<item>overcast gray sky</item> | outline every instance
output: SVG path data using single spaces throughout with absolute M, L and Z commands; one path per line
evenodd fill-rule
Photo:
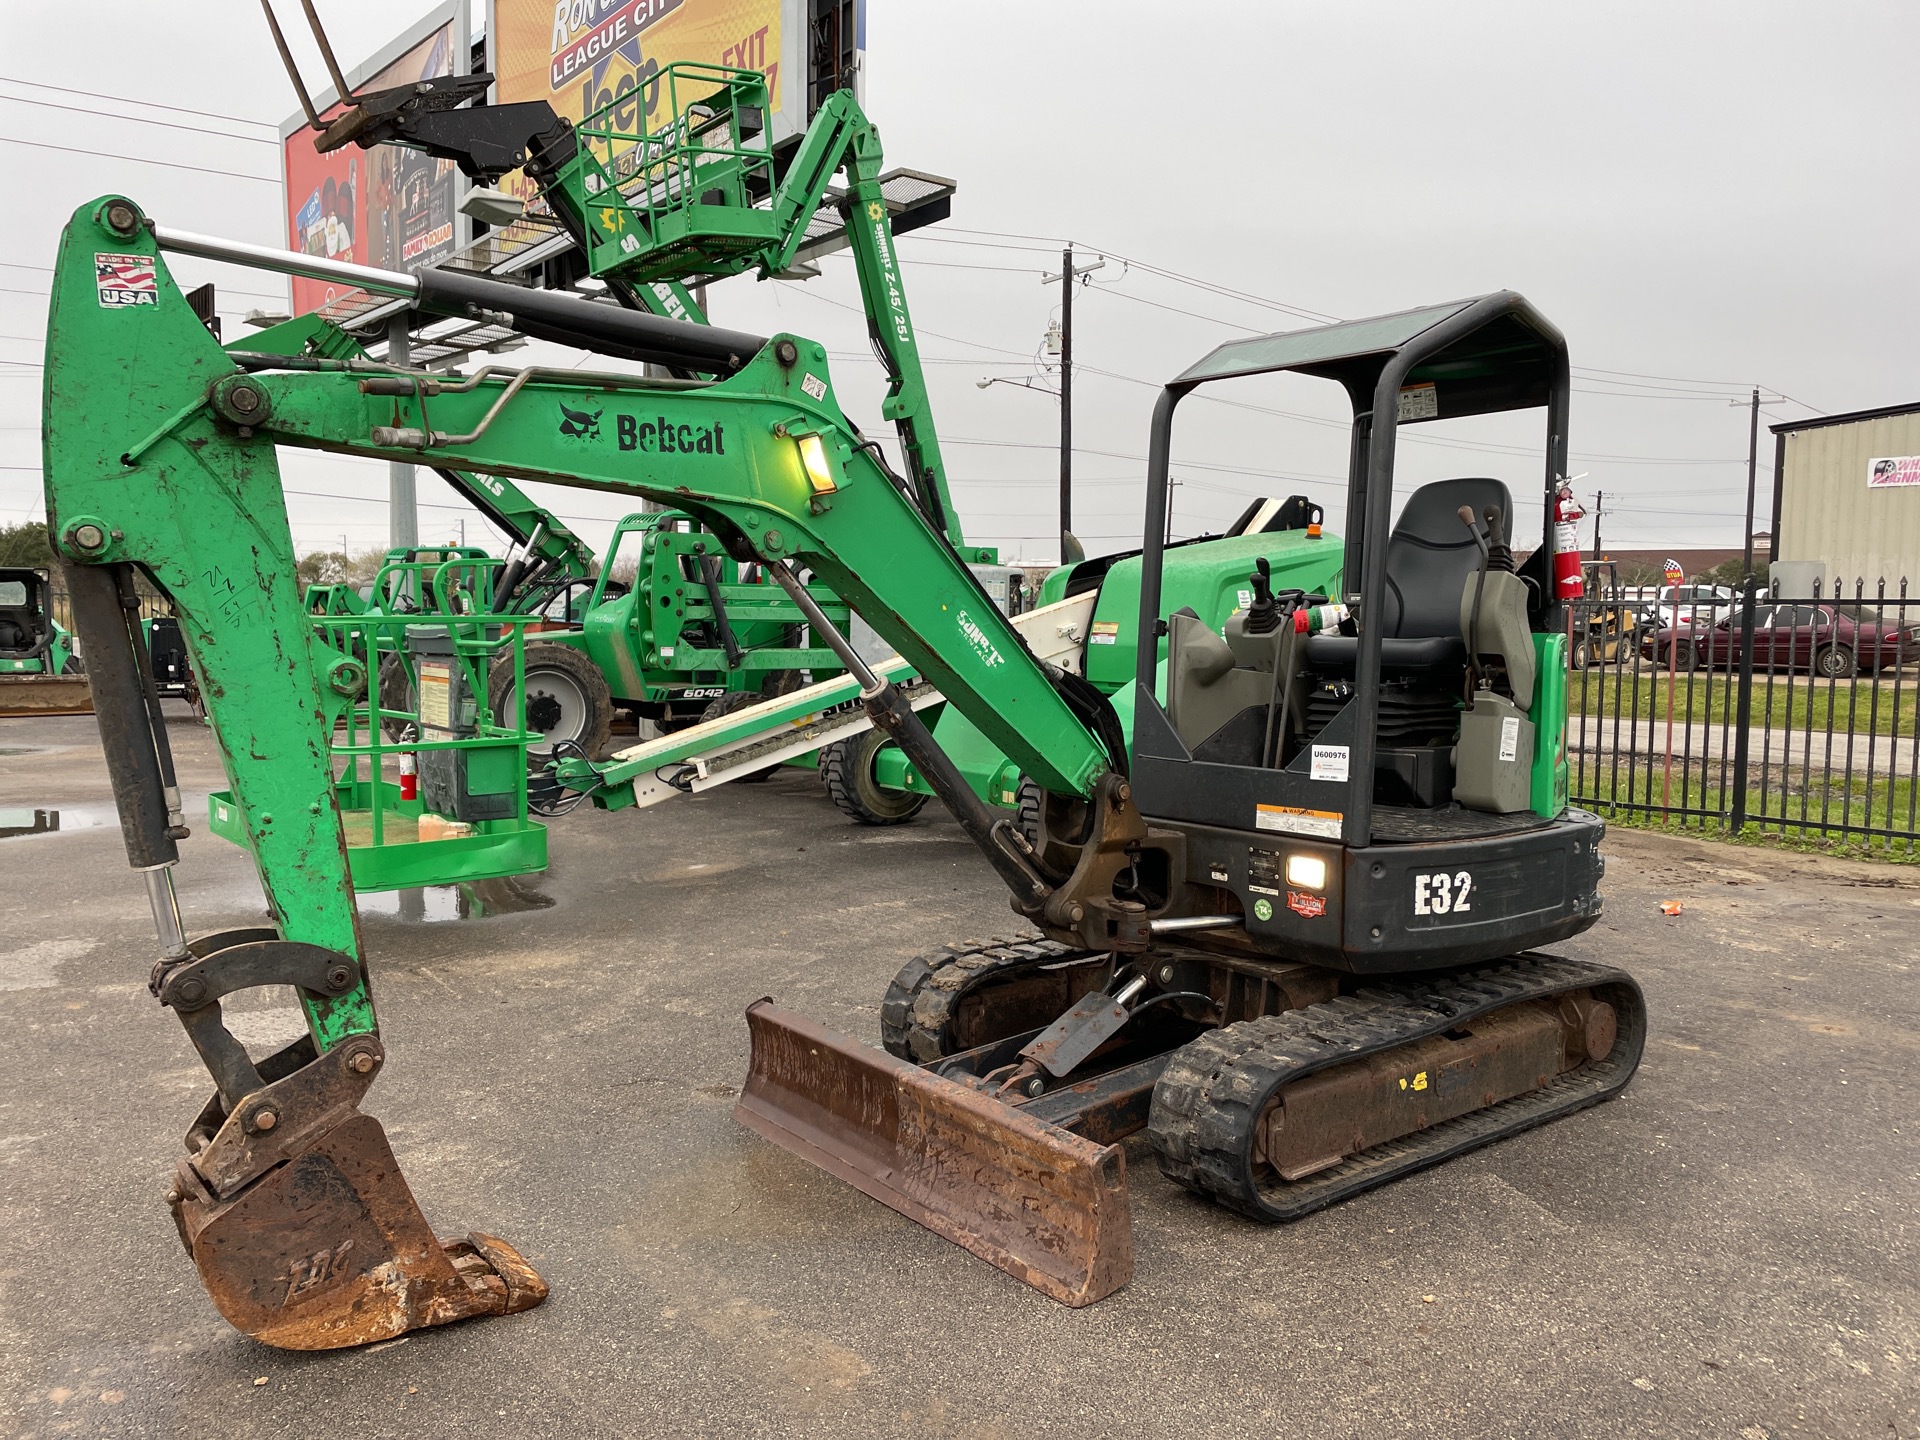
M 1582 498 L 1606 491 L 1608 546 L 1738 545 L 1746 474 L 1747 386 L 1781 397 L 1767 422 L 1920 399 L 1920 290 L 1914 283 L 1920 7 L 1910 3 L 1375 3 L 871 3 L 867 108 L 883 129 L 888 161 L 956 179 L 953 220 L 901 242 L 955 491 L 971 536 L 1027 558 L 1054 555 L 1057 410 L 1051 398 L 977 380 L 1026 375 L 1060 293 L 1038 280 L 1066 239 L 1108 262 L 1076 300 L 1077 527 L 1093 552 L 1139 543 L 1142 457 L 1155 386 L 1225 338 L 1307 324 L 1285 308 L 1351 318 L 1505 287 L 1523 291 L 1568 334 L 1578 377 L 1572 435 Z M 12 197 L 0 251 L 0 516 L 39 515 L 38 383 L 48 269 L 64 219 L 83 202 L 117 189 L 177 227 L 283 244 L 275 125 L 294 103 L 252 0 L 95 0 L 81 32 L 67 7 L 0 2 L 0 152 Z M 1176 436 L 1176 530 L 1218 528 L 1257 494 L 1306 492 L 1338 514 L 1345 462 L 1342 397 L 1324 381 L 1258 379 L 1214 392 L 1241 405 L 1189 404 Z M 809 334 L 829 346 L 842 398 L 871 431 L 882 430 L 850 266 L 843 256 L 807 285 L 729 281 L 711 297 L 720 324 Z M 384 465 L 284 452 L 296 541 L 302 549 L 385 543 Z M 1450 425 L 1402 451 L 1402 486 L 1447 475 L 1496 474 L 1537 497 L 1539 413 Z M 368 55 L 429 6 L 411 0 L 319 0 L 342 57 Z M 279 280 L 181 259 L 173 267 L 186 285 L 215 277 L 231 315 L 286 294 Z M 541 493 L 597 541 L 626 506 L 600 494 Z M 422 478 L 422 538 L 449 538 L 462 510 L 437 480 Z M 133 99 L 189 107 L 260 125 L 140 108 Z M 1760 527 L 1766 523 L 1771 445 L 1763 430 Z M 1538 503 L 1516 517 L 1521 536 L 1538 533 Z

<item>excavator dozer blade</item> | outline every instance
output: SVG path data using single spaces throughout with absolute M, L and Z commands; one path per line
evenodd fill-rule
M 269 1345 L 292 1350 L 338 1349 L 382 1340 L 416 1329 L 528 1309 L 545 1300 L 549 1287 L 510 1245 L 478 1232 L 457 1240 L 436 1240 L 400 1171 L 378 1120 L 355 1112 L 225 1200 L 215 1194 L 192 1160 L 182 1162 L 170 1197 L 183 1239 L 218 1310 L 235 1328 Z
M 80 675 L 0 675 L 0 717 L 21 717 L 94 714 L 94 707 L 88 680 Z
M 1100 1300 L 1125 1284 L 1132 1273 L 1132 1236 L 1122 1148 L 1100 1145 L 871 1047 L 857 1044 L 763 999 L 747 1009 L 752 1051 L 749 1073 L 734 1115 L 741 1123 L 1055 1299 L 1076 1308 Z

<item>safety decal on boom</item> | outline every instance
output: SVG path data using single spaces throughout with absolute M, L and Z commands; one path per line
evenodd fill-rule
M 99 304 L 106 308 L 121 308 L 157 304 L 157 274 L 155 256 L 96 252 L 95 265 Z

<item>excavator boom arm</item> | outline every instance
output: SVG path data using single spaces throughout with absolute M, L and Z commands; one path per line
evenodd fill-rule
M 1046 789 L 1083 796 L 1116 761 L 1020 640 L 939 531 L 876 462 L 836 403 L 824 348 L 800 337 L 774 336 L 728 380 L 704 384 L 540 368 L 471 382 L 374 375 L 345 361 L 309 360 L 283 371 L 266 357 L 241 361 L 219 348 L 177 295 L 149 226 L 122 237 L 104 227 L 105 201 L 79 211 L 63 242 L 47 371 L 49 391 L 80 384 L 115 401 L 88 411 L 49 435 L 48 494 L 55 539 L 71 554 L 74 516 L 85 509 L 124 535 L 86 561 L 134 559 L 159 573 L 190 551 L 204 561 L 218 552 L 202 538 L 187 546 L 179 518 L 204 502 L 223 503 L 241 482 L 211 479 L 213 467 L 251 476 L 247 514 L 275 516 L 277 554 L 291 563 L 272 447 L 282 444 L 607 491 L 689 510 L 747 557 L 807 567 L 824 580 Z M 95 246 L 122 245 L 123 263 L 154 267 L 156 304 L 123 310 L 98 303 Z M 254 607 L 248 625 L 277 629 L 281 615 Z M 114 519 L 135 503 L 159 515 Z M 169 588 L 196 583 L 185 571 L 167 576 Z M 705 345 L 710 329 L 685 326 L 689 338 Z M 120 424 L 102 417 L 102 408 L 128 411 Z M 578 301 L 584 321 L 607 313 Z

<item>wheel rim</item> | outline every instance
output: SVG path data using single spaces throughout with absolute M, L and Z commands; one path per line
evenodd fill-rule
M 883 787 L 878 781 L 875 770 L 878 755 L 887 738 L 877 732 L 871 732 L 850 754 L 854 786 L 861 800 L 873 814 L 890 819 L 904 818 L 916 813 L 928 798 L 914 791 L 894 791 Z
M 546 738 L 529 744 L 531 753 L 548 753 L 556 742 L 567 741 L 579 743 L 587 725 L 590 707 L 583 689 L 571 676 L 561 670 L 529 670 L 526 676 L 525 716 L 528 729 Z

